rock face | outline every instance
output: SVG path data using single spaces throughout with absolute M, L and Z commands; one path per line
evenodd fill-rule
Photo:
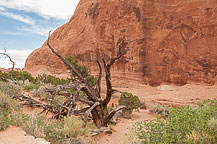
M 175 83 L 182 85 L 190 81 L 205 82 L 213 85 L 217 79 L 217 0 L 123 0 L 81 0 L 76 10 L 70 21 L 53 32 L 50 39 L 50 44 L 64 56 L 71 54 L 89 67 L 92 74 L 98 74 L 98 68 L 95 59 L 103 56 L 107 59 L 116 55 L 116 50 L 115 46 L 120 38 L 125 38 L 133 41 L 129 43 L 129 50 L 125 56 L 112 67 L 112 77 L 123 81 L 132 80 L 153 85 L 157 85 L 163 82 Z M 66 69 L 63 64 L 57 57 L 53 55 L 47 47 L 45 43 L 42 47 L 34 51 L 28 58 L 25 66 L 25 70 L 35 75 L 43 73 L 62 75 L 66 74 Z

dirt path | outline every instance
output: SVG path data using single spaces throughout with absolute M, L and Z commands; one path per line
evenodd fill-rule
M 140 100 L 145 101 L 148 107 L 150 107 L 153 105 L 157 104 L 157 103 L 165 105 L 171 105 L 175 107 L 180 106 L 191 104 L 196 104 L 201 101 L 205 99 L 212 99 L 217 98 L 217 86 L 195 85 L 197 84 L 188 84 L 184 86 L 162 85 L 158 87 L 153 87 L 145 85 L 137 85 L 132 87 L 130 86 L 126 88 L 117 87 L 115 88 L 123 92 L 130 92 L 136 95 L 140 98 Z M 121 119 L 115 127 L 114 126 L 115 131 L 110 135 L 109 134 L 105 135 L 99 135 L 96 139 L 96 144 L 123 144 L 124 142 L 125 133 L 127 133 L 128 129 L 132 127 L 135 122 L 141 121 L 145 121 L 154 119 L 156 117 L 152 114 L 150 114 L 148 110 L 140 110 L 140 112 L 134 112 L 132 118 L 133 119 Z M 119 95 L 116 95 L 112 102 L 113 103 L 117 104 Z
M 125 119 L 121 118 L 118 122 L 116 126 L 114 126 L 114 132 L 111 134 L 103 134 L 96 137 L 96 144 L 123 144 L 124 142 L 125 135 L 128 131 L 128 129 L 132 127 L 135 122 L 144 121 L 148 121 L 153 119 L 156 117 L 153 114 L 149 113 L 149 110 L 141 110 L 138 112 L 133 112 L 132 119 Z
M 18 127 L 13 126 L 9 128 L 4 131 L 1 131 L 0 134 L 0 144 L 49 144 L 49 143 L 42 139 L 35 139 L 33 136 L 27 135 L 26 134 L 22 129 Z

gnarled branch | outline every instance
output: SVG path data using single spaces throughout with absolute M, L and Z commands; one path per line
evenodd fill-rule
M 4 53 L 1 52 L 0 54 L 1 54 L 8 58 L 12 64 L 12 68 L 11 71 L 13 71 L 15 67 L 15 63 L 12 59 L 7 53 L 5 49 Z
M 104 66 L 106 77 L 106 82 L 107 88 L 106 97 L 103 101 L 103 105 L 107 105 L 111 99 L 113 91 L 112 90 L 111 78 L 110 69 L 113 64 L 118 60 L 127 52 L 126 48 L 128 44 L 125 39 L 120 39 L 117 45 L 118 51 L 117 56 L 111 59 L 109 63 L 107 65 L 104 58 L 103 59 Z
M 88 120 L 88 116 L 94 108 L 100 104 L 101 103 L 97 102 L 89 108 L 85 113 L 84 122 L 84 127 L 86 127 Z

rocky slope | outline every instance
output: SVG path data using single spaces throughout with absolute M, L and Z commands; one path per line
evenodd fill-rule
M 118 40 L 124 37 L 129 40 L 133 40 L 129 44 L 130 49 L 126 55 L 118 62 L 114 66 L 112 70 L 113 77 L 123 81 L 130 80 L 138 81 L 142 83 L 148 83 L 152 85 L 157 85 L 163 82 L 169 82 L 182 85 L 190 81 L 196 81 L 214 84 L 217 79 L 217 0 L 162 0 L 94 0 L 81 0 L 76 10 L 70 21 L 53 32 L 50 41 L 51 45 L 56 49 L 64 56 L 71 54 L 80 60 L 89 67 L 92 74 L 97 74 L 98 68 L 95 59 L 103 56 L 107 59 L 115 55 L 116 50 L 115 46 Z M 25 66 L 25 70 L 35 75 L 42 73 L 56 74 L 63 76 L 66 74 L 66 69 L 62 63 L 50 52 L 45 43 L 42 47 L 34 51 L 28 58 Z

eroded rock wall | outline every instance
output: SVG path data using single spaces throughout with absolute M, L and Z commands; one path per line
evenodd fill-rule
M 142 83 L 148 83 L 152 85 L 157 85 L 163 82 L 169 82 L 179 84 L 184 84 L 188 81 L 196 81 L 214 84 L 217 78 L 217 1 L 215 0 L 132 0 L 81 0 L 74 14 L 69 22 L 59 28 L 51 34 L 50 44 L 64 56 L 71 54 L 79 59 L 90 68 L 92 74 L 98 74 L 98 68 L 95 59 L 100 59 L 103 55 L 107 60 L 114 56 L 116 51 L 115 45 L 120 38 L 125 38 L 132 41 L 129 45 L 130 48 L 128 52 L 120 61 L 116 63 L 112 69 L 112 77 L 123 81 L 129 80 L 138 81 Z M 42 73 L 47 73 L 60 75 L 64 76 L 66 73 L 66 69 L 62 63 L 50 52 L 45 43 L 42 47 L 34 51 L 27 59 L 25 69 L 35 75 Z

